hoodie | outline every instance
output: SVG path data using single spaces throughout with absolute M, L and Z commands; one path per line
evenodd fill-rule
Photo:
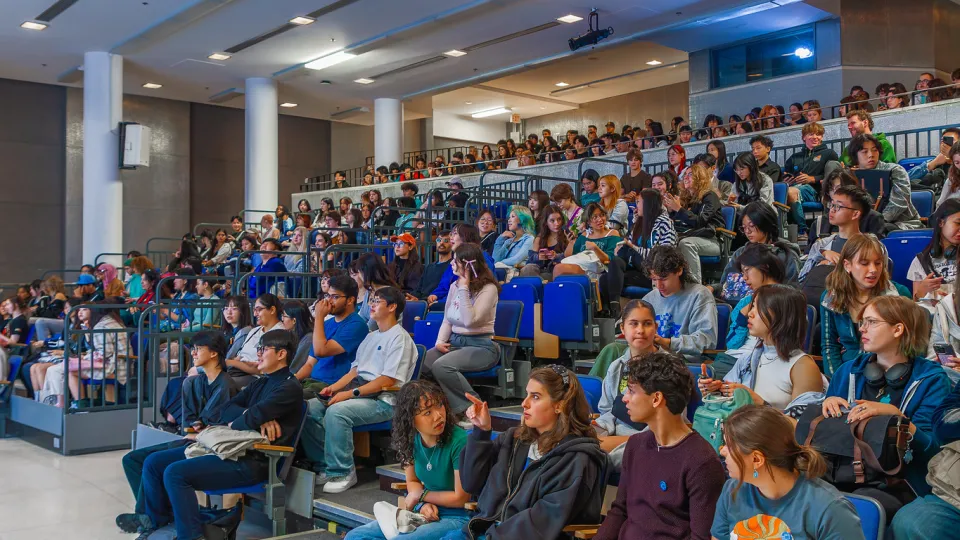
M 934 431 L 938 441 L 944 445 L 960 440 L 960 384 L 956 384 L 947 397 L 937 408 L 933 416 Z
M 462 531 L 472 540 L 484 534 L 488 540 L 530 540 L 538 538 L 557 538 L 568 523 L 591 524 L 600 522 L 602 499 L 606 484 L 607 457 L 600 448 L 597 438 L 569 435 L 538 460 L 527 463 L 530 445 L 517 439 L 517 427 L 509 429 L 495 440 L 491 440 L 491 432 L 475 428 L 470 434 L 467 444 L 460 456 L 460 471 L 462 486 L 468 493 L 479 493 L 478 514 L 468 522 Z
M 786 161 L 784 167 L 784 172 L 789 175 L 806 174 L 814 178 L 816 182 L 811 185 L 820 193 L 821 183 L 825 175 L 825 167 L 828 162 L 840 160 L 835 151 L 829 148 L 826 145 L 822 144 L 811 149 L 804 148 L 790 156 Z
M 886 163 L 894 164 L 898 161 L 894 150 L 891 143 L 886 138 L 885 134 L 879 132 L 871 134 L 878 140 L 880 147 L 880 161 Z M 847 167 L 851 166 L 853 163 L 845 147 L 840 157 L 840 161 Z
M 942 366 L 921 357 L 917 357 L 912 360 L 913 368 L 908 382 L 903 393 L 903 403 L 896 404 L 901 411 L 917 428 L 909 448 L 913 454 L 913 458 L 904 468 L 904 477 L 916 493 L 921 497 L 930 493 L 930 487 L 925 480 L 929 460 L 940 451 L 940 443 L 934 432 L 934 414 L 940 404 L 944 402 L 950 393 L 950 387 L 947 376 Z M 855 385 L 854 399 L 861 399 L 866 380 L 863 374 L 864 367 L 876 356 L 871 353 L 861 353 L 852 360 L 841 365 L 831 380 L 826 395 L 830 397 L 840 397 L 849 400 L 850 382 L 852 376 Z
M 880 161 L 874 170 L 890 171 L 890 195 L 887 203 L 881 212 L 885 221 L 896 226 L 902 230 L 918 229 L 923 227 L 918 212 L 911 202 L 911 184 L 906 171 L 903 167 L 895 163 L 888 163 Z
M 684 283 L 682 289 L 666 298 L 656 288 L 642 298 L 654 307 L 659 336 L 670 339 L 670 352 L 684 354 L 689 362 L 699 363 L 703 350 L 716 348 L 718 338 L 718 328 L 717 307 L 713 296 L 707 288 L 700 284 Z
M 829 290 L 824 290 L 821 296 L 820 314 L 821 328 L 821 344 L 823 364 L 823 370 L 827 377 L 833 377 L 843 363 L 851 361 L 861 353 L 861 345 L 859 329 L 847 312 L 837 312 L 833 306 L 833 296 Z M 898 294 L 907 298 L 912 298 L 912 294 L 904 287 L 891 281 L 887 289 L 882 295 L 893 296 Z

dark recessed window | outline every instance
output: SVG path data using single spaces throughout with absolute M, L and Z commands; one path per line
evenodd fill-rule
M 712 50 L 712 88 L 727 87 L 804 72 L 816 70 L 815 31 L 813 26 L 805 26 L 782 33 L 771 34 L 750 42 Z

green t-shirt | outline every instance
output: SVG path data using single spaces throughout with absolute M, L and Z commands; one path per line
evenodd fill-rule
M 429 448 L 424 447 L 419 435 L 415 438 L 414 459 L 415 474 L 428 491 L 455 491 L 454 471 L 459 470 L 460 455 L 467 441 L 467 434 L 465 430 L 455 425 L 448 441 L 444 444 Z M 426 470 L 429 462 L 430 470 Z

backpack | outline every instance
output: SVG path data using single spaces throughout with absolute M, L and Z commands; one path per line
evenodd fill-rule
M 736 409 L 753 403 L 752 397 L 748 391 L 737 388 L 732 397 L 724 397 L 718 394 L 710 394 L 703 396 L 703 404 L 698 407 L 694 415 L 693 424 L 693 429 L 705 439 L 719 455 L 719 448 L 724 444 L 723 429 L 723 423 Z
M 201 518 L 203 525 L 204 538 L 208 540 L 235 540 L 237 535 L 237 531 L 242 520 L 242 504 L 238 504 L 230 509 L 201 508 Z
M 955 441 L 942 447 L 940 452 L 931 459 L 928 465 L 928 474 L 925 481 L 931 486 L 933 494 L 941 498 L 942 500 L 960 510 L 960 441 Z

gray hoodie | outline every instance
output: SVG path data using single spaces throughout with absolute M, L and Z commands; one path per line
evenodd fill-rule
M 931 361 L 938 362 L 937 356 L 933 345 L 949 345 L 960 355 L 960 325 L 956 319 L 954 308 L 954 294 L 952 293 L 942 298 L 937 304 L 931 326 L 931 336 L 927 356 Z M 944 368 L 953 383 L 960 381 L 960 373 L 952 369 Z
M 669 297 L 663 297 L 656 288 L 642 299 L 653 305 L 655 311 L 659 337 L 671 339 L 670 348 L 672 352 L 683 354 L 690 362 L 699 362 L 703 350 L 715 348 L 717 343 L 718 321 L 716 304 L 713 296 L 707 288 L 702 285 L 693 283 L 684 283 L 682 289 Z
M 881 213 L 887 223 L 896 225 L 900 230 L 918 229 L 923 227 L 918 213 L 911 200 L 911 184 L 906 170 L 901 166 L 895 163 L 879 162 L 874 169 L 884 171 L 890 171 L 891 189 L 889 200 Z

